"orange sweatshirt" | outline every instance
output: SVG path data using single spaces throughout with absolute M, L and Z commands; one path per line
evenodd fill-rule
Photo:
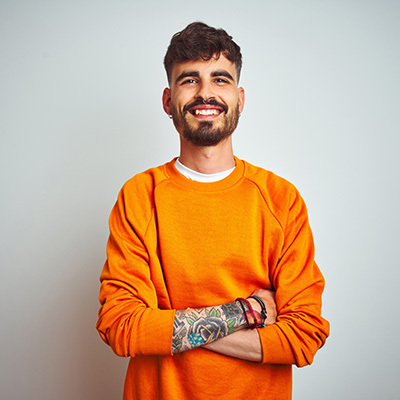
M 110 236 L 107 247 L 107 260 L 101 275 L 100 308 L 97 328 L 104 341 L 109 344 L 117 355 L 131 357 L 125 383 L 124 399 L 172 399 L 187 400 L 212 398 L 227 399 L 290 399 L 292 388 L 291 365 L 303 366 L 311 363 L 316 352 L 324 343 L 329 331 L 329 324 L 321 316 L 321 296 L 325 282 L 314 260 L 314 247 L 305 204 L 293 185 L 271 173 L 236 158 L 236 168 L 227 178 L 213 183 L 202 183 L 189 180 L 177 171 L 173 161 L 135 176 L 124 185 L 110 216 Z M 247 297 L 257 288 L 275 289 L 279 318 L 275 324 L 259 329 L 263 353 L 263 363 L 253 363 L 225 356 L 200 348 L 171 356 L 172 337 L 175 309 L 199 308 L 231 302 L 238 297 Z

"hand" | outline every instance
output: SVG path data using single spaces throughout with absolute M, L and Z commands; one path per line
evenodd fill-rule
M 251 294 L 257 296 L 261 298 L 265 305 L 267 312 L 267 318 L 265 322 L 266 325 L 271 325 L 275 323 L 277 319 L 277 311 L 275 299 L 275 291 L 264 289 L 257 289 Z M 261 308 L 260 304 L 254 299 L 251 298 L 247 300 L 251 303 L 254 310 L 260 312 Z

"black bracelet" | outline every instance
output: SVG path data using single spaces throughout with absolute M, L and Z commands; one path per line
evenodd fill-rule
M 260 297 L 255 295 L 252 295 L 247 298 L 252 298 L 254 299 L 260 304 L 261 308 L 261 313 L 260 313 L 262 320 L 258 326 L 256 326 L 260 328 L 265 327 L 265 322 L 267 318 L 267 313 L 265 305 L 263 301 Z
M 244 316 L 246 321 L 247 327 L 248 328 L 250 328 L 250 325 L 248 320 L 247 313 L 245 309 L 241 298 L 238 298 L 234 301 L 238 301 L 243 311 Z

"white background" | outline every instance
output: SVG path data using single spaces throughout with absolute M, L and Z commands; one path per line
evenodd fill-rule
M 310 367 L 294 371 L 294 400 L 305 399 L 398 399 L 400 388 L 398 374 L 399 343 L 398 258 L 399 222 L 399 64 L 400 2 L 394 0 L 216 1 L 188 1 L 68 0 L 0 0 L 0 144 L 1 182 L 0 399 L 11 400 L 121 399 L 127 360 L 116 357 L 95 332 L 98 306 L 99 277 L 105 257 L 109 213 L 122 184 L 135 173 L 168 161 L 178 153 L 178 137 L 161 106 L 161 93 L 166 84 L 162 61 L 171 36 L 196 19 L 227 30 L 242 48 L 244 59 L 241 83 L 246 90 L 246 106 L 234 138 L 235 154 L 254 164 L 267 168 L 295 183 L 307 202 L 317 248 L 317 261 L 327 280 L 323 313 L 331 323 L 331 336 Z

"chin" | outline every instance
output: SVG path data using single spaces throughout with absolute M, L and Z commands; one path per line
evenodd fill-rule
M 188 126 L 185 126 L 182 133 L 183 138 L 187 141 L 197 146 L 205 147 L 206 146 L 216 146 L 222 141 L 230 137 L 233 132 L 225 129 L 218 129 L 214 127 L 212 122 L 201 122 L 197 129 L 192 129 Z

